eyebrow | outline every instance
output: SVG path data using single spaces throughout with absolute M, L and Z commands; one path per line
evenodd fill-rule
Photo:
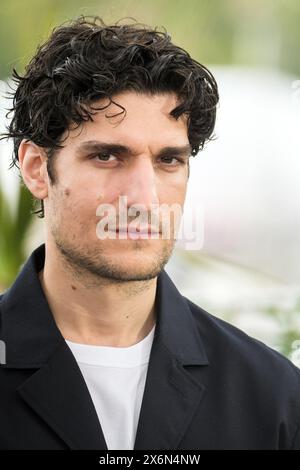
M 88 151 L 94 153 L 98 152 L 109 153 L 116 155 L 134 155 L 134 151 L 127 146 L 121 144 L 109 143 L 91 140 L 92 141 L 87 141 L 80 144 L 75 152 L 78 154 L 83 151 Z M 158 157 L 170 155 L 180 157 L 187 156 L 191 155 L 192 149 L 191 145 L 189 144 L 182 146 L 167 146 L 161 149 L 160 150 L 157 155 Z

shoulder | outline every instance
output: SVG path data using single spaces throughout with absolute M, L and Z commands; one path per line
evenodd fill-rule
M 287 386 L 296 391 L 300 395 L 300 369 L 294 365 L 291 361 L 275 350 L 258 340 L 248 335 L 240 329 L 225 321 L 207 312 L 197 305 L 188 299 L 184 297 L 188 304 L 195 321 L 199 328 L 199 333 L 206 349 L 209 362 L 224 367 L 224 364 L 230 364 L 232 375 L 236 371 L 244 376 L 258 380 L 267 387 L 274 387 L 276 383 L 276 390 L 284 392 Z
M 185 297 L 196 324 L 200 336 L 205 348 L 210 366 L 207 371 L 209 378 L 206 382 L 214 389 L 222 389 L 222 396 L 226 395 L 230 403 L 240 404 L 244 408 L 249 410 L 255 416 L 263 417 L 264 424 L 278 428 L 280 444 L 281 448 L 300 449 L 300 369 L 284 356 L 258 340 L 251 337 L 239 329 L 207 312 Z

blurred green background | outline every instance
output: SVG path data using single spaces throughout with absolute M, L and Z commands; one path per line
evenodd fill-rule
M 193 57 L 207 66 L 211 65 L 228 70 L 242 68 L 272 70 L 275 75 L 281 73 L 296 80 L 300 73 L 299 47 L 300 39 L 300 0 L 155 0 L 149 1 L 126 0 L 84 0 L 1 0 L 0 23 L 0 80 L 7 81 L 14 67 L 20 74 L 38 45 L 45 40 L 54 27 L 74 17 L 81 15 L 100 15 L 107 24 L 126 17 L 132 17 L 138 21 L 160 28 L 164 26 L 172 36 L 173 42 L 188 50 Z M 221 298 L 219 284 L 229 278 L 235 279 L 243 277 L 246 285 L 252 284 L 262 291 L 274 281 L 266 274 L 264 278 L 259 270 L 255 271 L 250 263 L 238 263 L 236 258 L 222 259 L 222 247 L 217 255 L 208 251 L 187 253 L 178 250 L 170 266 L 170 271 L 178 281 L 179 287 L 201 306 L 243 328 L 271 345 L 290 357 L 294 354 L 294 363 L 300 360 L 295 354 L 300 336 L 300 306 L 298 291 L 290 294 L 288 282 L 272 284 L 274 290 L 283 289 L 290 301 L 280 303 L 275 295 L 266 295 L 268 302 L 251 302 L 245 316 L 245 297 L 238 295 L 239 287 L 227 287 L 231 291 L 236 291 L 230 301 L 215 302 Z M 32 206 L 31 196 L 24 186 L 18 184 L 19 189 L 13 207 L 7 194 L 0 186 L 0 293 L 12 283 L 26 257 L 37 243 L 35 233 L 41 229 L 41 223 L 29 213 Z M 192 290 L 185 289 L 191 282 L 192 272 L 199 285 L 204 279 L 211 279 L 209 286 L 202 291 L 195 285 Z M 183 272 L 187 273 L 186 283 L 180 278 Z M 251 317 L 248 323 L 244 321 L 247 315 Z M 1 157 L 9 151 L 2 149 Z M 256 297 L 256 292 L 253 288 L 251 296 Z M 297 285 L 297 274 L 292 282 Z M 294 83 L 291 78 L 288 87 Z M 212 272 L 219 278 L 211 277 Z M 209 291 L 211 296 L 203 295 Z M 258 321 L 257 328 L 252 325 Z M 2 174 L 2 180 L 7 176 Z
M 204 63 L 227 64 L 232 63 L 274 65 L 296 74 L 300 72 L 300 64 L 298 50 L 300 35 L 299 21 L 300 15 L 300 2 L 296 0 L 159 0 L 146 1 L 129 0 L 26 0 L 1 0 L 0 27 L 0 78 L 5 78 L 10 75 L 12 66 L 22 69 L 34 51 L 38 43 L 45 39 L 53 27 L 73 17 L 83 14 L 99 14 L 106 22 L 115 21 L 123 17 L 131 17 L 153 26 L 165 26 L 171 34 L 174 42 L 187 49 L 191 54 Z

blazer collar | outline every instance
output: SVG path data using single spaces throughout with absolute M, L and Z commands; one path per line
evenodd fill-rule
M 1 339 L 5 341 L 6 349 L 6 363 L 2 367 L 23 368 L 39 367 L 46 363 L 59 346 L 63 346 L 65 341 L 54 319 L 41 286 L 38 274 L 44 265 L 45 257 L 45 243 L 34 250 L 22 267 L 14 283 L 4 294 L 0 302 L 0 311 L 2 311 L 2 335 Z M 158 336 L 171 353 L 178 358 L 182 365 L 201 365 L 208 364 L 207 356 L 193 317 L 186 300 L 179 292 L 164 269 L 159 275 L 157 281 L 156 303 L 157 321 L 155 336 Z

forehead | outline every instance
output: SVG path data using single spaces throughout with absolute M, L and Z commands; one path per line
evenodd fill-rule
M 166 93 L 153 95 L 133 92 L 123 92 L 112 97 L 113 103 L 106 107 L 109 103 L 109 100 L 100 100 L 91 104 L 95 108 L 105 108 L 93 115 L 93 121 L 84 122 L 80 133 L 71 131 L 68 139 L 70 144 L 76 146 L 86 139 L 108 139 L 113 142 L 118 142 L 136 149 L 145 147 L 145 145 L 150 145 L 157 148 L 161 146 L 170 145 L 183 145 L 188 142 L 187 133 L 187 121 L 186 116 L 180 116 L 177 120 L 169 114 L 179 103 L 176 95 L 172 93 Z

